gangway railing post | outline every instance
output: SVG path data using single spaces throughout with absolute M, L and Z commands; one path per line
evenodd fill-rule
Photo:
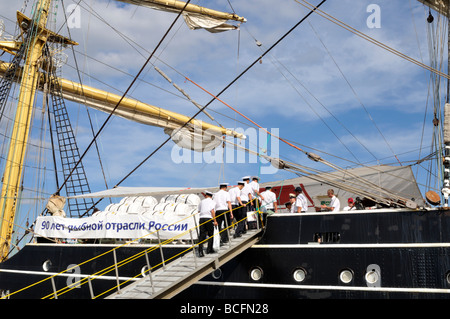
M 117 288 L 118 294 L 122 293 L 121 292 L 120 289 L 119 276 L 117 262 L 116 250 L 114 248 L 113 253 L 114 262 L 116 278 Z
M 197 219 L 195 218 L 195 214 L 193 214 L 192 217 L 194 221 L 195 229 L 197 234 L 197 238 L 200 238 L 199 229 L 199 227 L 197 223 Z
M 230 248 L 231 246 L 231 231 L 228 224 L 227 217 L 225 214 L 224 219 L 225 223 L 225 227 L 228 235 L 228 244 Z M 230 211 L 230 217 L 232 211 Z M 225 213 L 226 215 L 226 211 Z
M 165 267 L 165 263 L 163 251 L 161 243 L 160 234 L 158 229 L 157 231 L 158 243 L 161 256 L 163 267 L 164 269 Z
M 259 216 L 260 218 L 259 214 L 258 209 L 255 213 L 256 227 L 256 229 L 260 229 L 260 223 Z
M 56 287 L 54 279 L 54 277 L 51 277 L 51 282 L 54 295 L 54 298 L 57 299 L 58 299 L 57 290 L 56 292 Z
M 90 277 L 88 277 L 88 284 L 91 297 L 91 299 L 94 299 L 95 296 L 94 295 L 92 284 Z
M 151 266 L 150 264 L 147 250 L 145 250 L 145 256 L 148 269 L 149 273 L 149 278 L 151 285 L 152 289 L 152 293 L 154 293 L 155 292 L 154 287 L 152 275 Z
M 194 259 L 195 267 L 197 267 L 197 257 L 196 255 L 194 242 L 192 234 L 192 230 L 189 230 L 191 241 L 192 248 Z

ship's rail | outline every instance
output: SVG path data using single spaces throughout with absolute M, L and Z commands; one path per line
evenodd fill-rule
M 51 282 L 52 292 L 44 296 L 40 299 L 58 299 L 58 297 L 84 285 L 88 285 L 91 299 L 100 298 L 112 293 L 116 292 L 120 293 L 121 287 L 138 280 L 147 275 L 152 282 L 152 271 L 157 269 L 166 267 L 166 264 L 188 253 L 192 253 L 194 257 L 194 262 L 197 260 L 196 251 L 197 246 L 207 242 L 209 237 L 202 241 L 198 240 L 194 240 L 193 232 L 200 228 L 203 224 L 199 224 L 182 233 L 163 241 L 159 235 L 160 229 L 154 231 L 144 236 L 116 246 L 111 249 L 92 258 L 70 267 L 63 271 L 50 275 L 43 279 L 18 290 L 4 295 L 0 299 L 6 299 L 32 288 L 45 283 Z M 128 245 L 134 245 L 147 236 L 156 235 L 158 239 L 157 244 L 151 246 L 129 257 L 119 261 L 117 257 L 117 251 L 122 248 Z M 89 275 L 70 275 L 76 268 L 85 265 L 108 255 L 112 255 L 114 263 L 96 272 Z M 262 212 L 258 209 L 240 220 L 236 220 L 228 226 L 227 221 L 225 217 L 225 226 L 220 232 L 215 232 L 214 236 L 221 236 L 224 231 L 228 232 L 229 239 L 231 236 L 231 231 L 239 222 L 243 222 L 251 216 L 255 216 L 257 229 L 263 228 Z M 146 270 L 138 272 L 134 277 L 124 277 L 120 275 L 120 268 L 138 259 L 139 258 L 145 258 Z M 165 257 L 163 248 L 188 234 L 190 235 L 189 243 L 185 249 L 178 253 L 170 257 Z M 113 287 L 99 293 L 94 292 L 93 281 L 102 279 L 104 277 L 108 277 L 108 281 L 113 279 L 117 282 Z M 60 289 L 56 288 L 56 279 L 59 277 L 70 277 L 74 278 L 73 282 Z M 160 254 L 161 262 L 152 266 L 149 261 L 149 254 L 154 253 Z M 174 224 L 195 216 L 198 212 L 174 223 Z M 216 216 L 216 218 L 229 212 L 228 210 L 223 213 Z M 114 276 L 107 275 L 114 270 Z M 235 210 L 242 208 L 242 206 L 232 209 Z

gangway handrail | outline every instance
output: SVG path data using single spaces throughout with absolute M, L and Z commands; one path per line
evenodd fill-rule
M 188 230 L 183 233 L 177 235 L 166 240 L 162 242 L 161 241 L 156 245 L 129 257 L 123 260 L 113 264 L 106 268 L 95 273 L 84 279 L 90 278 L 92 280 L 98 279 L 98 278 L 111 271 L 113 267 L 117 269 L 127 264 L 132 261 L 158 249 L 162 250 L 162 246 L 166 245 L 184 236 L 190 231 L 195 228 L 201 226 L 199 225 Z M 60 295 L 69 291 L 77 286 L 82 285 L 87 283 L 87 279 L 84 283 L 80 283 L 84 280 L 83 279 L 79 280 L 79 281 L 60 289 L 60 293 L 57 295 Z M 110 251 L 114 254 L 116 249 L 123 247 L 131 243 L 139 240 L 156 233 L 159 238 L 159 229 L 151 233 L 147 234 L 128 243 L 115 248 Z M 91 296 L 92 299 L 95 299 L 109 291 L 113 289 L 119 288 L 120 286 L 141 275 L 141 272 L 135 276 L 128 280 L 127 280 L 96 296 Z M 173 258 L 165 259 L 162 253 L 162 262 L 152 267 L 155 268 L 164 265 L 164 263 Z M 171 225 L 192 217 L 200 213 L 196 213 L 185 218 L 177 221 L 172 224 Z M 50 298 L 54 293 L 48 295 L 43 297 L 42 299 Z M 172 257 L 175 257 L 183 253 L 183 252 L 182 252 Z M 116 273 L 116 277 L 118 277 L 117 272 Z
M 197 242 L 196 244 L 192 243 L 191 247 L 190 247 L 175 255 L 165 260 L 167 261 L 174 260 L 174 259 L 183 255 L 192 249 L 195 255 L 195 251 L 194 249 L 199 245 L 204 243 L 210 239 L 208 238 L 207 238 L 202 241 Z M 249 217 L 247 216 L 242 219 L 233 223 L 229 226 L 223 229 L 212 236 L 212 237 L 216 236 L 220 236 L 223 231 L 227 231 L 231 228 L 235 226 L 236 224 L 245 220 Z M 151 269 L 158 267 L 162 265 L 163 261 L 162 262 L 144 271 L 144 275 L 148 271 L 150 275 L 151 273 Z M 194 229 L 198 228 L 209 221 L 207 221 L 203 223 L 188 230 L 180 236 L 182 236 L 188 232 L 190 232 Z M 137 275 L 124 282 L 120 283 L 120 285 L 123 285 L 127 283 L 133 279 L 142 275 L 142 273 L 141 273 Z M 96 296 L 94 299 L 117 288 L 118 287 L 113 287 L 108 290 Z M 257 215 L 255 214 L 261 215 L 259 210 L 255 211 L 250 215 Z M 215 217 L 220 216 L 229 212 L 230 211 L 225 211 L 225 212 Z
M 84 275 L 82 279 L 78 280 L 63 288 L 56 290 L 54 283 L 54 278 L 63 274 L 68 271 L 101 257 L 111 253 L 115 254 L 115 250 L 140 240 L 148 236 L 156 233 L 159 234 L 159 230 L 150 233 L 118 246 L 110 250 L 58 273 L 25 287 L 1 297 L 0 299 L 4 299 L 44 282 L 48 280 L 52 280 L 53 291 L 52 293 L 43 297 L 42 299 L 49 298 L 57 298 L 58 295 L 62 295 L 75 288 L 88 283 L 91 293 L 91 297 L 94 299 L 106 293 L 106 291 L 96 296 L 93 295 L 91 281 L 102 277 L 104 274 L 110 272 L 114 267 L 116 270 L 116 277 L 118 277 L 118 268 L 134 260 L 143 256 L 147 256 L 147 254 L 157 249 L 162 249 L 162 246 L 174 241 L 200 227 L 202 223 L 188 230 L 181 234 L 177 235 L 149 248 L 114 264 L 90 275 Z M 144 273 L 149 272 L 153 269 L 159 267 L 164 262 L 171 260 L 192 249 L 194 250 L 196 246 L 208 240 L 207 238 L 205 240 L 196 244 L 191 239 L 191 247 L 190 247 L 178 254 L 167 259 L 162 258 L 162 262 L 147 269 Z M 224 231 L 229 231 L 230 228 L 247 218 L 247 216 L 241 220 L 231 224 L 224 228 L 219 233 L 214 235 L 219 235 Z M 142 273 L 140 273 L 135 276 L 123 282 L 112 288 L 113 289 L 120 289 L 120 286 L 142 275 Z M 187 216 L 187 217 L 175 222 L 174 224 L 189 218 L 194 218 L 197 213 Z M 252 214 L 261 215 L 259 209 Z M 215 217 L 218 217 L 229 212 L 228 210 Z M 239 209 L 243 206 L 232 209 L 234 210 Z M 111 290 L 110 288 L 107 292 Z
M 196 281 L 205 276 L 205 270 L 209 267 L 217 268 L 221 263 L 226 262 L 231 258 L 234 257 L 233 253 L 238 253 L 245 249 L 245 243 L 249 244 L 249 243 L 253 244 L 255 239 L 259 241 L 258 237 L 261 233 L 258 225 L 257 229 L 260 232 L 251 233 L 251 237 L 245 238 L 243 242 L 237 243 L 234 248 L 221 253 L 212 260 L 210 258 L 206 258 L 205 263 L 198 265 L 194 260 L 195 266 L 187 276 L 178 281 L 174 281 L 171 285 L 155 293 L 155 288 L 151 272 L 149 275 L 150 286 L 152 290 L 152 298 L 167 298 L 173 296 L 181 290 L 186 288 L 193 279 Z M 176 256 L 170 257 L 173 259 L 184 253 L 191 249 L 195 252 L 194 248 L 210 239 L 208 238 L 193 245 Z M 230 227 L 234 226 L 234 225 L 239 222 L 243 221 L 248 218 L 246 217 L 229 226 Z M 228 230 L 224 228 L 219 232 L 213 235 L 214 236 L 220 235 L 221 232 Z M 163 277 L 165 270 L 160 268 L 159 271 L 161 271 Z M 125 288 L 126 289 L 134 289 L 133 285 Z M 117 294 L 120 299 L 121 292 L 117 291 Z M 254 211 L 252 215 L 260 213 L 258 211 Z M 114 287 L 103 293 L 111 291 L 115 288 Z M 138 279 L 142 282 L 146 277 Z M 139 276 L 138 275 L 130 279 L 131 280 Z M 176 262 L 175 266 L 179 264 Z M 181 263 L 183 259 L 180 259 Z M 125 282 L 121 283 L 125 285 Z M 182 257 L 187 256 L 187 254 Z M 177 259 L 174 262 L 179 260 Z
M 4 299 L 8 298 L 13 295 L 25 290 L 52 279 L 53 278 L 63 274 L 89 262 L 113 252 L 118 249 L 124 247 L 140 240 L 146 237 L 154 234 L 160 232 L 157 230 L 147 234 L 143 236 L 117 246 L 94 257 L 84 261 L 78 264 L 68 268 L 58 273 L 41 280 L 1 297 L 0 299 Z M 89 275 L 89 277 L 96 275 L 101 272 L 105 273 L 110 271 L 114 264 L 110 266 L 93 274 Z M 177 221 L 167 226 L 170 226 L 187 219 L 193 217 L 199 213 L 196 213 Z M 184 232 L 183 234 L 175 236 L 165 241 L 162 245 L 164 245 L 167 241 L 171 241 L 175 240 L 184 235 Z M 71 284 L 64 288 L 60 289 L 61 290 L 71 286 L 76 286 L 80 285 L 80 281 Z M 124 260 L 117 264 L 123 263 L 123 262 L 140 254 L 139 252 L 138 254 L 131 256 Z M 157 249 L 159 245 L 151 247 L 152 250 Z M 94 280 L 95 279 L 103 275 L 102 275 L 95 276 Z M 43 299 L 47 297 L 46 295 Z M 140 256 L 136 257 L 139 258 Z

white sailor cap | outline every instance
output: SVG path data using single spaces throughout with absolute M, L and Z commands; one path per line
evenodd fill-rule
M 238 181 L 237 184 L 240 185 L 244 185 L 247 184 L 243 181 Z
M 250 176 L 246 176 L 242 177 L 242 180 L 246 181 L 244 180 L 250 180 Z
M 267 189 L 271 189 L 273 187 L 269 185 L 267 186 L 265 186 L 266 191 Z
M 223 186 L 228 187 L 229 183 L 221 183 L 220 182 L 219 187 L 225 187 Z
M 213 192 L 207 190 L 206 192 L 205 190 L 205 194 L 211 196 L 215 195 L 213 193 Z
M 260 178 L 258 176 L 254 176 L 253 175 L 252 180 L 257 179 L 259 182 Z

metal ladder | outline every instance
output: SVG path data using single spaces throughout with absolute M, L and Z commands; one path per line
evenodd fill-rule
M 55 72 L 54 71 L 50 78 L 51 89 L 50 90 L 57 136 L 58 140 L 60 157 L 63 170 L 64 179 L 66 179 L 77 163 L 80 159 L 80 155 L 79 151 L 62 94 Z M 68 197 L 81 194 L 90 193 L 90 189 L 89 185 L 82 162 L 77 165 L 75 170 L 69 177 L 65 186 Z M 94 204 L 92 199 L 68 199 L 70 215 L 73 217 L 80 217 L 90 209 Z
M 11 90 L 12 84 L 18 76 L 18 72 L 21 68 L 20 64 L 21 64 L 24 53 L 25 53 L 26 45 L 21 45 L 19 51 L 17 52 L 4 75 L 0 81 L 0 121 L 4 114 L 6 102 L 7 102 Z
M 230 242 L 219 248 L 221 249 L 217 252 L 212 254 L 207 254 L 203 257 L 197 257 L 195 251 L 186 254 L 167 264 L 163 267 L 141 279 L 127 286 L 108 296 L 106 299 L 167 299 L 172 297 L 197 282 L 204 277 L 242 252 L 258 242 L 263 230 L 261 229 L 247 230 L 247 233 L 237 238 L 230 237 Z

